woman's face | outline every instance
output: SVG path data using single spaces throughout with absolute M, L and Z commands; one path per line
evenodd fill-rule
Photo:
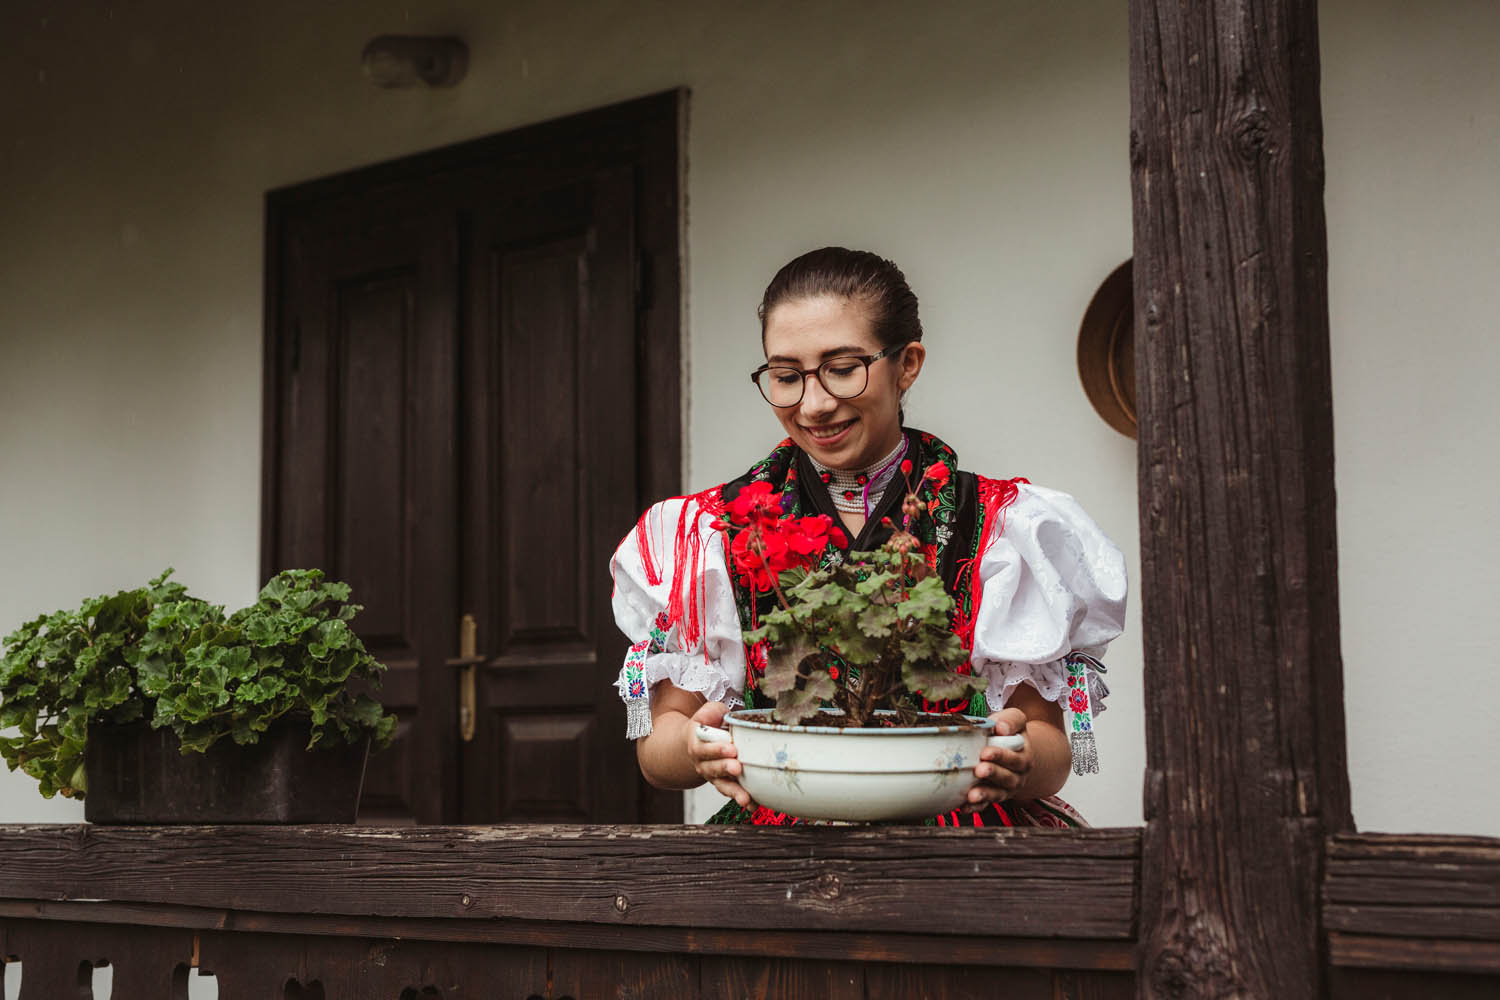
M 901 394 L 916 380 L 926 354 L 922 344 L 917 341 L 870 365 L 866 389 L 857 397 L 842 399 L 829 395 L 815 376 L 806 376 L 801 403 L 790 407 L 772 407 L 780 422 L 794 442 L 822 465 L 838 469 L 859 469 L 874 464 L 896 447 L 900 433 L 899 411 Z M 785 365 L 805 370 L 815 368 L 832 357 L 873 355 L 881 351 L 862 303 L 830 294 L 786 301 L 776 306 L 766 318 L 764 344 L 768 363 Z

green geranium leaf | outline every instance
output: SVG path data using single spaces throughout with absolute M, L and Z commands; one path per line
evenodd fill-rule
M 290 715 L 308 720 L 312 733 L 351 738 L 368 733 L 377 747 L 389 744 L 397 721 L 368 696 L 351 697 L 343 688 L 351 681 L 373 689 L 384 667 L 370 655 L 348 624 L 358 612 L 346 584 L 325 581 L 318 570 L 287 571 L 268 581 L 256 603 L 227 617 L 223 607 L 191 596 L 168 569 L 139 589 L 85 599 L 77 609 L 38 616 L 8 633 L 0 660 L 0 728 L 14 728 L 18 735 L 0 738 L 0 752 L 9 767 L 35 776 L 43 795 L 83 796 L 81 764 L 90 723 L 121 724 L 139 720 L 177 732 L 186 752 L 200 751 L 227 736 L 241 743 L 254 742 L 277 720 Z
M 868 638 L 881 639 L 888 637 L 898 619 L 897 611 L 893 606 L 884 604 L 872 604 L 865 608 L 857 618 L 859 630 Z

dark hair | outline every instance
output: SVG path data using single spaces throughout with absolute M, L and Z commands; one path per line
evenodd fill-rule
M 860 302 L 869 310 L 873 333 L 883 349 L 922 339 L 922 328 L 918 312 L 918 301 L 901 270 L 891 261 L 874 253 L 839 247 L 825 247 L 799 256 L 782 267 L 767 286 L 757 312 L 761 325 L 763 346 L 768 315 L 778 305 L 787 301 L 826 295 L 832 295 Z

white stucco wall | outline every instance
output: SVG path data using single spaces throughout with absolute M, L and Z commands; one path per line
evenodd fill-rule
M 0 629 L 88 594 L 135 584 L 170 562 L 199 593 L 233 604 L 252 599 L 257 583 L 262 196 L 266 189 L 681 84 L 693 88 L 688 147 L 688 485 L 704 486 L 740 471 L 776 438 L 776 424 L 742 379 L 759 355 L 752 308 L 772 271 L 797 251 L 830 242 L 875 248 L 901 262 L 921 298 L 932 359 L 907 408 L 913 423 L 947 437 L 968 467 L 1073 490 L 1137 565 L 1134 446 L 1094 416 L 1078 387 L 1072 358 L 1078 319 L 1096 283 L 1130 252 L 1125 6 L 1116 2 L 947 4 L 514 3 L 272 2 L 237 8 L 157 0 L 111 11 L 26 2 L 0 15 L 17 52 L 0 69 L 6 101 L 0 168 Z M 1492 284 L 1478 279 L 1496 263 L 1499 82 L 1489 58 L 1500 38 L 1500 18 L 1483 4 L 1324 2 L 1323 38 L 1344 622 L 1356 818 L 1365 829 L 1500 831 L 1500 805 L 1470 797 L 1500 745 L 1482 695 L 1463 704 L 1414 691 L 1465 657 L 1482 668 L 1483 597 L 1496 591 L 1494 523 L 1476 523 L 1500 477 L 1500 459 L 1482 445 L 1495 426 Z M 1113 697 L 1100 729 L 1104 774 L 1071 782 L 1065 794 L 1098 824 L 1138 823 L 1143 754 L 1138 604 L 1110 656 Z M 379 92 L 360 76 L 357 56 L 367 38 L 389 31 L 461 34 L 471 47 L 470 77 L 453 91 Z M 0 774 L 0 820 L 77 818 L 74 803 L 44 803 L 28 780 Z M 1387 791 L 1417 785 L 1432 797 L 1420 812 Z
M 1500 395 L 1493 384 L 1500 373 L 1500 284 L 1500 44 L 1500 5 L 1480 0 L 1419 4 L 1324 2 L 1323 39 L 1332 378 L 1335 409 L 1342 634 L 1351 786 L 1356 823 L 1364 830 L 1500 833 L 1494 762 L 1500 754 L 1500 715 L 1491 691 L 1500 661 L 1494 640 L 1500 591 L 1500 521 L 1495 517 L 1500 480 Z

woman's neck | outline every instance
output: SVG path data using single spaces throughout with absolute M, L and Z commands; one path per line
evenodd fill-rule
M 828 491 L 833 505 L 847 525 L 853 528 L 855 519 L 861 528 L 884 494 L 899 475 L 901 462 L 907 450 L 907 439 L 903 433 L 884 456 L 870 465 L 855 469 L 836 469 L 824 466 L 813 459 L 812 463 Z

